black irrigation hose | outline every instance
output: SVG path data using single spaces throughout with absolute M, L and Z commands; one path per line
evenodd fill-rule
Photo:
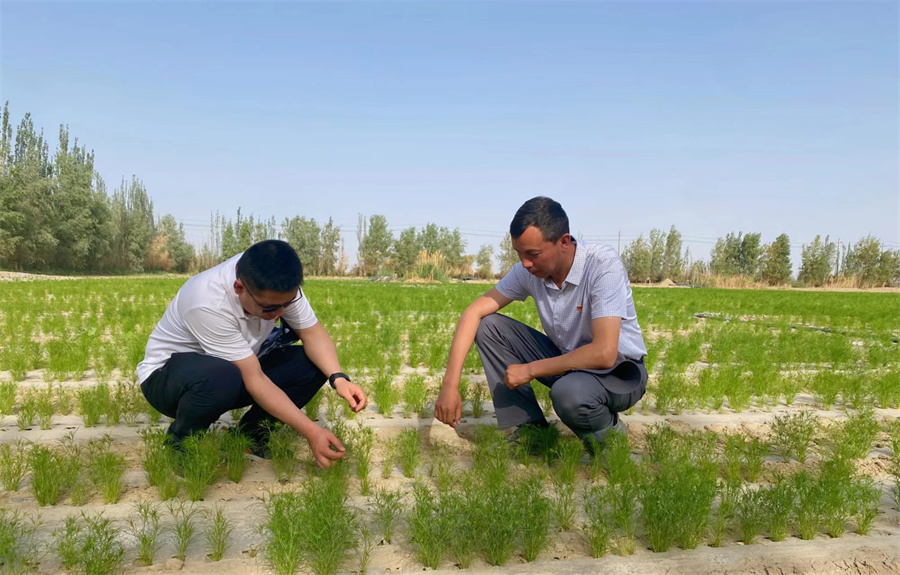
M 791 324 L 791 329 L 803 329 L 811 331 L 818 331 L 861 338 L 867 338 L 872 336 L 865 334 L 854 333 L 847 330 L 841 331 L 834 330 L 828 327 L 809 326 L 800 324 Z M 700 313 L 695 313 L 694 317 L 700 319 L 718 319 L 724 321 L 738 321 L 748 323 L 762 324 L 761 322 L 755 320 L 743 319 L 738 319 L 716 312 L 704 312 Z M 891 339 L 893 343 L 900 343 L 900 338 L 895 337 Z M 771 328 L 774 324 L 763 324 Z

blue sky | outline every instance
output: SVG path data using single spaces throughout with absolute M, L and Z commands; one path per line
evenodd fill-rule
M 355 255 L 357 214 L 384 214 L 394 229 L 431 222 L 463 230 L 471 254 L 483 243 L 497 244 L 519 204 L 534 195 L 550 195 L 567 208 L 574 234 L 612 245 L 673 224 L 686 236 L 694 258 L 706 258 L 716 238 L 733 231 L 761 232 L 765 243 L 786 232 L 797 249 L 820 234 L 852 242 L 870 233 L 900 249 L 900 10 L 895 2 L 558 3 L 362 2 L 245 4 L 233 3 L 1 3 L 0 99 L 8 100 L 16 123 L 28 111 L 53 139 L 61 122 L 97 155 L 97 168 L 110 189 L 132 173 L 143 179 L 159 211 L 183 220 L 192 240 L 203 238 L 211 209 L 233 217 L 238 207 L 257 216 L 333 218 L 344 229 L 348 252 Z

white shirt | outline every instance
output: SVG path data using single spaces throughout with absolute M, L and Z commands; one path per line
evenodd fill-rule
M 617 351 L 627 358 L 637 360 L 647 354 L 635 309 L 627 273 L 619 255 L 609 246 L 576 244 L 575 260 L 560 288 L 549 278 L 542 279 L 535 276 L 518 263 L 495 285 L 499 292 L 510 300 L 523 301 L 530 295 L 534 299 L 544 331 L 563 354 L 567 353 L 592 341 L 591 320 L 601 317 L 620 317 L 622 321 Z
M 274 328 L 275 319 L 267 320 L 246 314 L 233 287 L 236 277 L 236 265 L 242 254 L 238 254 L 226 261 L 189 279 L 178 291 L 150 336 L 147 345 L 144 359 L 136 368 L 138 379 L 141 383 L 165 363 L 175 353 L 194 352 L 233 361 L 242 360 L 258 353 L 262 344 Z M 293 329 L 303 329 L 313 326 L 318 321 L 305 295 L 298 301 L 283 309 L 282 316 Z

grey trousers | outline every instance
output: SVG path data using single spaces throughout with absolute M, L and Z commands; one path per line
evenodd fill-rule
M 647 372 L 642 360 L 626 359 L 620 354 L 614 367 L 606 370 L 577 370 L 556 376 L 537 378 L 540 383 L 549 387 L 554 410 L 562 422 L 581 438 L 592 435 L 599 440 L 618 422 L 618 413 L 629 409 L 645 394 L 647 380 Z M 493 314 L 483 318 L 477 331 L 475 342 L 483 364 L 495 410 L 498 426 L 502 428 L 543 421 L 544 416 L 529 383 L 510 391 L 503 381 L 507 367 L 561 355 L 560 350 L 547 336 L 528 326 L 501 314 Z

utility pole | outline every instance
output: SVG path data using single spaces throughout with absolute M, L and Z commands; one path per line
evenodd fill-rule
M 619 231 L 618 234 L 618 246 L 617 251 L 621 256 L 621 231 Z
M 836 261 L 837 268 L 835 276 L 836 278 L 840 276 L 841 261 L 842 249 L 842 243 L 839 237 L 837 244 L 838 244 L 837 255 L 837 263 Z

